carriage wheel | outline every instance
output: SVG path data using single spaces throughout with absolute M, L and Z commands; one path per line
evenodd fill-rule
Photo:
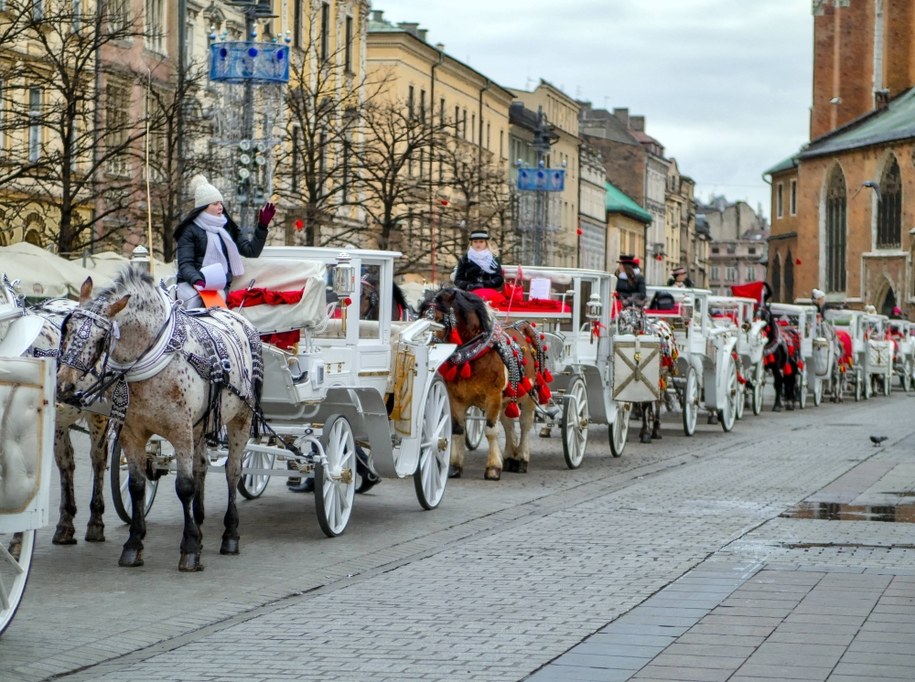
M 0 533 L 0 636 L 4 632 L 12 620 L 21 602 L 27 583 L 31 566 L 36 534 L 35 529 L 12 533 Z
M 798 401 L 800 409 L 805 409 L 807 405 L 808 381 L 806 374 L 806 369 L 802 370 L 798 382 Z
M 737 411 L 737 404 L 741 397 L 737 377 L 736 367 L 733 361 L 729 361 L 728 374 L 724 407 L 718 411 L 719 420 L 724 432 L 730 432 L 733 428 L 736 419 Z
M 860 372 L 856 369 L 854 379 L 854 398 L 855 402 L 859 402 L 862 397 L 862 381 Z
M 611 453 L 613 457 L 617 458 L 622 455 L 627 441 L 632 404 L 627 402 L 617 404 L 616 416 L 614 422 L 609 425 L 609 436 Z
M 825 382 L 823 378 L 819 377 L 815 377 L 814 382 L 813 396 L 813 400 L 814 406 L 820 406 L 822 402 L 824 391 L 824 386 Z
M 892 370 L 888 370 L 887 375 L 886 373 L 882 379 L 883 387 L 883 392 L 884 396 L 889 396 L 891 393 L 892 387 L 891 389 Z
M 763 406 L 763 396 L 765 377 L 765 371 L 761 361 L 755 365 L 753 381 L 753 386 L 751 398 L 752 402 L 752 411 L 755 417 L 762 413 Z
M 271 475 L 266 473 L 245 473 L 245 469 L 265 470 L 273 469 L 276 461 L 276 454 L 245 450 L 242 460 L 242 473 L 237 485 L 239 493 L 247 499 L 255 499 L 262 495 L 268 485 Z
M 575 469 L 580 466 L 585 453 L 588 437 L 589 411 L 586 386 L 581 376 L 574 376 L 563 398 L 562 435 L 563 454 L 568 468 Z
M 128 467 L 117 435 L 109 438 L 110 485 L 113 505 L 118 516 L 125 523 L 132 523 L 132 501 L 128 489 L 129 480 Z M 145 488 L 144 504 L 145 502 L 144 516 L 148 514 L 153 504 L 157 492 L 158 480 L 151 480 L 147 477 Z
M 448 480 L 451 452 L 451 436 L 452 426 L 450 404 L 444 380 L 437 374 L 430 385 L 422 420 L 419 461 L 413 476 L 415 490 L 420 504 L 426 510 L 434 509 L 440 504 Z
M 464 434 L 466 450 L 471 451 L 477 449 L 480 445 L 484 436 L 486 427 L 485 416 L 482 409 L 473 405 L 467 411 L 465 419 L 465 430 Z
M 687 372 L 683 397 L 682 414 L 683 428 L 686 436 L 692 436 L 695 432 L 698 414 L 699 405 L 699 395 L 698 380 L 696 372 L 694 368 L 690 367 Z
M 873 389 L 872 385 L 873 377 L 868 373 L 864 371 L 862 380 L 863 384 L 863 397 L 865 400 L 869 400 L 873 394 Z
M 320 440 L 324 450 L 325 461 L 316 463 L 314 477 L 315 501 L 318 520 L 322 531 L 329 537 L 335 537 L 343 533 L 351 515 L 355 491 L 356 465 L 355 444 L 352 429 L 347 419 L 341 415 L 332 415 L 326 420 Z

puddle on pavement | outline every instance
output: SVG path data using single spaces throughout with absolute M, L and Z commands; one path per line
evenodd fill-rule
M 801 502 L 778 515 L 783 518 L 853 521 L 872 521 L 904 523 L 915 523 L 915 502 L 895 505 L 854 505 L 841 503 L 821 502 Z M 913 496 L 912 491 L 900 495 Z

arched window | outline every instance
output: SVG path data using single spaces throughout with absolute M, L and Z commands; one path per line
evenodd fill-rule
M 776 252 L 772 265 L 771 279 L 772 295 L 772 301 L 781 301 L 781 256 Z
M 877 248 L 897 248 L 901 245 L 902 189 L 899 164 L 894 156 L 887 165 L 879 183 L 877 210 Z
M 789 250 L 786 257 L 784 272 L 784 301 L 790 303 L 794 301 L 794 277 L 793 273 L 794 263 L 792 252 Z
M 844 292 L 846 288 L 846 237 L 847 208 L 846 199 L 847 195 L 844 175 L 837 165 L 832 172 L 826 190 L 825 215 L 825 284 L 829 292 Z

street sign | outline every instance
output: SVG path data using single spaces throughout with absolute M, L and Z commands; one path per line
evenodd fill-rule
M 535 168 L 519 168 L 518 175 L 517 189 L 520 191 L 537 191 L 556 192 L 563 191 L 564 187 L 565 169 Z

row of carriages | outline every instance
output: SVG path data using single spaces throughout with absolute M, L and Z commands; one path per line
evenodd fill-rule
M 356 496 L 384 477 L 412 478 L 420 507 L 433 510 L 442 501 L 448 477 L 453 434 L 447 385 L 438 371 L 457 346 L 439 340 L 433 320 L 392 321 L 392 297 L 398 254 L 393 252 L 269 246 L 259 259 L 246 261 L 245 284 L 278 291 L 302 291 L 301 300 L 285 306 L 256 305 L 238 308 L 268 340 L 283 338 L 285 344 L 264 344 L 265 382 L 261 405 L 270 430 L 247 447 L 239 490 L 246 498 L 258 498 L 274 476 L 313 478 L 318 523 L 326 535 L 335 536 L 345 531 Z M 767 341 L 753 299 L 717 296 L 706 290 L 650 287 L 644 313 L 650 322 L 663 321 L 670 338 L 650 332 L 656 325 L 636 333 L 622 328 L 614 299 L 616 277 L 603 271 L 563 268 L 505 266 L 505 274 L 516 295 L 494 313 L 504 323 L 523 319 L 536 323 L 547 345 L 553 397 L 537 407 L 537 428 L 558 430 L 567 467 L 578 468 L 587 453 L 623 455 L 635 407 L 655 402 L 679 413 L 685 435 L 694 434 L 700 412 L 730 431 L 748 408 L 757 416 L 763 409 Z M 3 410 L 0 464 L 0 633 L 10 623 L 26 586 L 36 531 L 48 523 L 54 420 L 54 360 L 29 357 L 28 347 L 41 325 L 9 286 L 0 289 L 0 399 Z M 812 305 L 771 305 L 780 323 L 797 329 L 805 362 L 799 404 L 805 408 L 809 393 L 817 405 L 825 396 L 867 398 L 877 389 L 888 394 L 894 375 L 908 391 L 915 368 L 915 324 L 847 310 L 829 311 L 823 320 Z M 111 489 L 115 510 L 128 523 L 132 512 L 123 460 L 116 440 L 109 443 Z M 169 444 L 155 437 L 148 446 L 152 476 L 146 486 L 146 512 L 152 507 L 160 477 L 174 466 Z M 463 437 L 469 450 L 480 446 L 485 428 L 480 411 L 470 408 Z M 369 280 L 381 307 L 376 319 L 362 319 Z M 607 425 L 610 442 L 594 444 L 588 438 L 591 424 Z M 211 469 L 221 468 L 226 452 L 218 445 L 210 451 Z

